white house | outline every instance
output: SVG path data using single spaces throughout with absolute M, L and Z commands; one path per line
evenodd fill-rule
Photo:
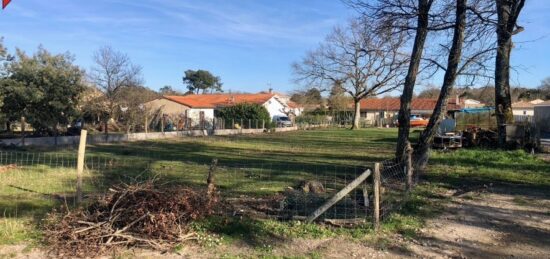
M 292 102 L 286 102 L 276 94 L 270 93 L 246 94 L 228 94 L 208 94 L 177 96 L 164 96 L 144 104 L 145 107 L 156 112 L 172 118 L 180 118 L 187 124 L 197 125 L 203 123 L 208 124 L 213 121 L 215 114 L 215 110 L 241 103 L 252 103 L 261 105 L 265 107 L 272 118 L 275 116 L 288 116 L 292 114 L 298 115 L 301 111 L 300 107 Z M 177 123 L 179 128 L 182 123 Z
M 527 101 L 521 101 L 513 103 L 512 106 L 513 115 L 515 115 L 534 116 L 534 111 L 535 105 L 539 104 L 544 102 L 544 101 L 540 99 L 535 99 L 537 100 Z

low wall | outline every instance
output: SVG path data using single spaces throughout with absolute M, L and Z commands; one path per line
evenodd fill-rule
M 206 136 L 213 135 L 217 136 L 245 134 L 260 134 L 266 131 L 263 129 L 225 129 L 223 130 L 194 130 L 171 132 L 133 133 L 127 134 L 115 133 L 107 135 L 101 134 L 89 134 L 87 137 L 87 144 L 113 143 L 120 142 L 152 140 L 194 136 Z M 61 136 L 57 137 L 49 137 L 27 138 L 23 142 L 21 138 L 9 139 L 0 139 L 0 146 L 4 145 L 9 146 L 33 146 L 42 147 L 65 146 L 78 146 L 80 140 L 80 136 Z M 275 132 L 297 130 L 296 126 L 291 128 L 284 128 L 276 129 Z
M 102 134 L 89 134 L 87 137 L 87 144 L 111 143 L 133 141 L 139 141 L 155 139 L 175 138 L 189 136 L 205 136 L 209 135 L 207 131 L 199 130 L 191 130 L 189 131 L 168 132 L 138 133 L 123 134 L 115 133 L 106 135 Z M 4 139 L 0 140 L 0 145 L 27 146 L 37 146 L 41 147 L 60 146 L 77 146 L 80 140 L 80 136 L 61 136 L 57 137 L 49 137 L 27 138 L 23 142 L 21 138 L 11 139 Z
M 250 134 L 259 134 L 264 132 L 266 130 L 262 129 L 225 129 L 219 130 L 214 130 L 214 131 L 212 135 L 218 136 L 229 135 Z
M 298 127 L 296 126 L 292 126 L 294 127 L 277 128 L 274 129 L 275 132 L 281 132 L 294 131 L 298 130 Z

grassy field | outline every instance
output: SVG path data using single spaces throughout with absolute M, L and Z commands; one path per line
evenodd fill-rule
M 349 181 L 367 166 L 392 157 L 396 138 L 396 129 L 367 129 L 356 131 L 340 129 L 319 130 L 257 135 L 200 138 L 188 138 L 92 146 L 87 149 L 87 172 L 84 179 L 86 193 L 101 192 L 113 183 L 155 177 L 168 181 L 195 186 L 203 186 L 210 161 L 215 158 L 219 160 L 218 184 L 224 194 L 261 196 L 273 194 L 304 179 L 322 179 L 328 177 Z M 434 152 L 428 172 L 422 177 L 423 181 L 415 190 L 410 200 L 400 213 L 396 213 L 384 222 L 383 229 L 388 232 L 399 232 L 411 238 L 422 225 L 425 218 L 436 215 L 446 198 L 439 194 L 447 190 L 494 184 L 527 186 L 536 190 L 547 191 L 550 186 L 550 164 L 522 151 L 460 150 L 451 152 Z M 34 150 L 21 152 L 43 154 L 25 165 L 29 160 L 28 156 L 19 160 L 0 159 L 4 163 L 12 161 L 23 161 L 18 168 L 0 173 L 0 244 L 40 243 L 40 219 L 55 206 L 73 197 L 75 188 L 75 173 L 70 164 L 74 159 L 75 150 L 48 151 Z M 356 238 L 372 239 L 376 242 L 382 242 L 369 234 L 373 232 L 369 226 L 353 229 L 332 228 L 320 225 L 268 220 L 244 220 L 213 217 L 194 224 L 192 228 L 205 235 L 214 235 L 220 239 L 209 238 L 208 244 L 219 242 L 242 242 L 261 247 L 275 237 L 318 237 L 340 235 Z M 67 161 L 62 164 L 52 162 L 52 157 Z

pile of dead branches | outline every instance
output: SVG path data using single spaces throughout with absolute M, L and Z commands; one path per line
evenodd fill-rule
M 182 187 L 169 187 L 156 185 L 152 180 L 147 182 L 130 185 L 122 185 L 111 188 L 108 194 L 100 198 L 86 207 L 72 211 L 56 212 L 50 214 L 45 223 L 45 232 L 46 242 L 51 245 L 52 251 L 59 256 L 70 256 L 91 257 L 102 254 L 113 249 L 124 247 L 143 247 L 161 250 L 166 250 L 183 241 L 194 238 L 187 226 L 189 222 L 211 214 L 218 200 L 214 187 L 210 183 L 208 189 L 199 191 Z

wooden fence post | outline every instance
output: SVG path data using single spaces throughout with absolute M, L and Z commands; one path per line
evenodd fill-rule
M 218 159 L 213 159 L 210 166 L 207 179 L 207 188 L 208 196 L 211 197 L 213 193 L 215 188 L 215 184 L 214 175 L 217 169 L 218 161 Z
M 380 226 L 380 173 L 380 163 L 375 163 L 374 168 L 374 177 L 373 186 L 374 198 L 373 203 L 374 207 L 373 214 L 374 227 L 376 231 L 378 231 Z
M 407 156 L 406 165 L 405 167 L 407 179 L 407 192 L 409 192 L 412 190 L 413 184 L 413 174 L 412 155 L 412 149 L 411 147 L 408 151 Z
M 82 176 L 84 169 L 85 153 L 87 138 L 87 130 L 81 130 L 79 146 L 78 150 L 77 169 L 77 176 L 76 197 L 76 204 L 80 204 L 82 200 Z

